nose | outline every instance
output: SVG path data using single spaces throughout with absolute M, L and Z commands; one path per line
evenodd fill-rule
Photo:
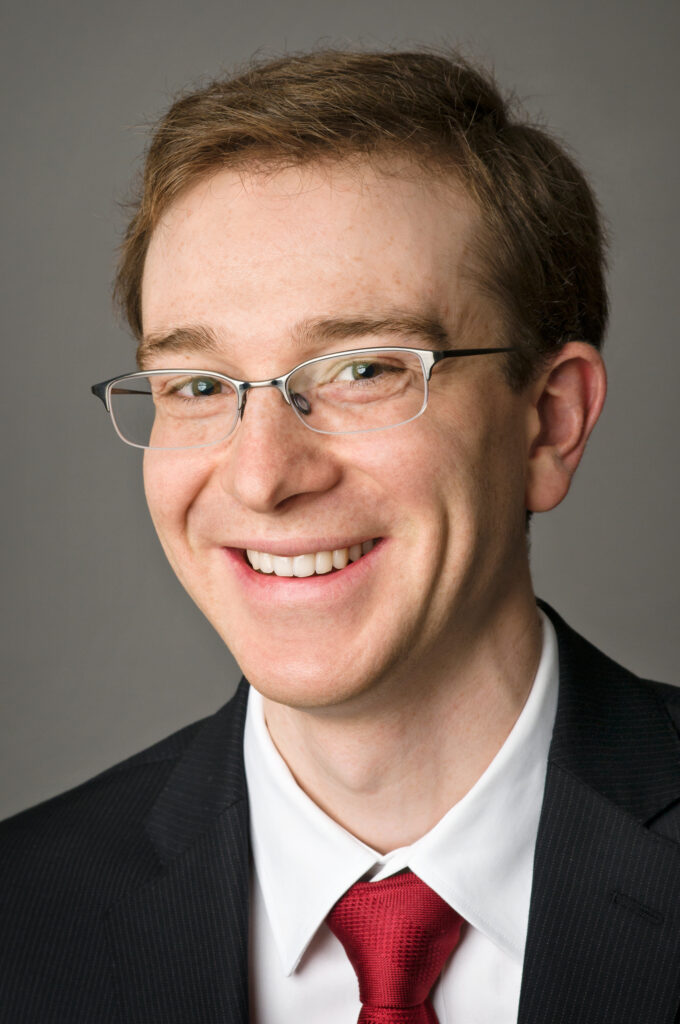
M 276 390 L 267 388 L 247 393 L 246 407 L 227 448 L 220 468 L 222 488 L 253 512 L 266 513 L 278 510 L 293 498 L 322 493 L 332 489 L 341 477 L 341 466 L 332 451 L 331 439 L 304 426 Z

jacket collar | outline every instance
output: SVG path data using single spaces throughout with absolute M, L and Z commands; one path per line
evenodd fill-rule
M 660 697 L 650 686 L 603 654 L 572 630 L 549 605 L 539 602 L 556 627 L 559 648 L 560 682 L 558 707 L 549 760 L 577 777 L 586 785 L 642 822 L 649 820 L 680 796 L 680 740 Z
M 233 698 L 215 714 L 204 721 L 175 767 L 152 810 L 147 823 L 147 832 L 163 861 L 168 862 L 188 849 L 217 818 L 231 807 L 247 800 L 247 791 L 243 758 L 243 739 L 249 686 L 243 678 Z

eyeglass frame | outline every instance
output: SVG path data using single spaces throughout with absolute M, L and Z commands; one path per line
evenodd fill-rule
M 423 349 L 401 346 L 380 346 L 335 352 L 315 357 L 298 364 L 287 373 L 278 377 L 256 381 L 246 381 L 237 379 L 216 371 L 191 367 L 143 370 L 119 375 L 91 386 L 91 392 L 102 401 L 120 439 L 127 445 L 144 450 L 168 451 L 173 450 L 189 450 L 216 445 L 230 437 L 243 417 L 248 392 L 253 389 L 271 387 L 279 391 L 285 402 L 308 430 L 331 436 L 340 436 L 385 430 L 411 422 L 423 414 L 429 400 L 429 384 L 434 367 L 443 359 L 512 352 L 512 347 L 471 348 L 444 350 Z M 307 366 L 336 357 L 383 353 L 401 351 L 416 355 L 420 361 L 425 383 L 423 403 L 417 414 L 396 424 L 346 431 L 333 431 L 321 430 L 307 423 L 288 391 L 288 381 L 292 375 Z M 110 395 L 115 384 L 120 381 L 175 373 L 194 376 L 203 374 L 228 382 L 237 392 L 237 408 L 233 425 L 227 434 L 217 440 L 198 445 L 159 447 L 138 444 L 125 438 L 119 429 L 111 406 Z

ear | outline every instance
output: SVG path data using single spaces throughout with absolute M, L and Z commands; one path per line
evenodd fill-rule
M 599 417 L 606 395 L 606 373 L 602 357 L 596 348 L 584 342 L 569 342 L 563 346 L 548 368 L 530 388 L 532 393 L 532 413 L 530 422 L 529 453 L 526 494 L 526 509 L 535 512 L 547 511 L 561 502 L 568 492 L 572 477 L 581 459 L 589 436 Z

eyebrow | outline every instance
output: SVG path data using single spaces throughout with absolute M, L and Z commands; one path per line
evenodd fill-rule
M 329 343 L 380 335 L 418 339 L 434 349 L 445 349 L 451 347 L 448 333 L 443 325 L 436 317 L 404 312 L 398 312 L 377 316 L 362 315 L 347 317 L 314 318 L 296 323 L 290 335 L 294 345 L 311 350 Z M 137 363 L 142 370 L 150 357 L 166 353 L 189 352 L 204 352 L 213 354 L 223 350 L 215 333 L 205 325 L 195 324 L 178 327 L 165 334 L 150 334 L 142 339 L 137 350 Z
M 144 369 L 149 358 L 157 354 L 180 352 L 203 352 L 214 353 L 218 348 L 217 337 L 210 329 L 202 325 L 188 325 L 175 328 L 166 334 L 152 334 L 142 337 L 138 345 L 136 353 L 136 360 L 140 369 Z

